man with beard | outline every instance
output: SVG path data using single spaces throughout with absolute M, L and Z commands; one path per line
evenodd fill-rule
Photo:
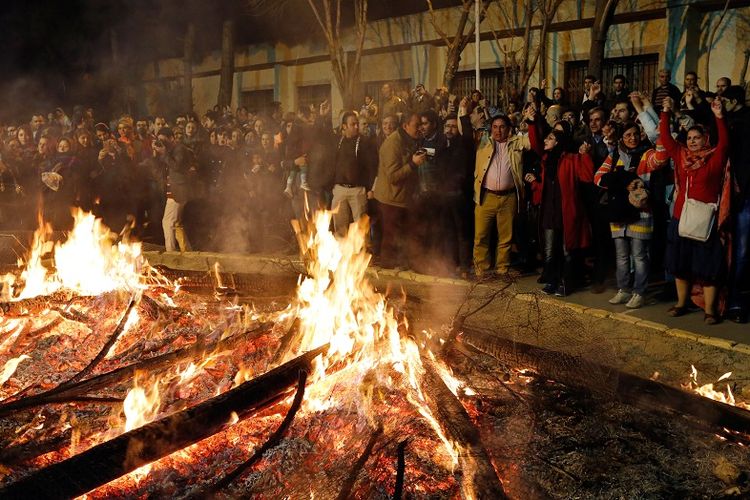
M 336 233 L 340 236 L 345 236 L 350 223 L 358 221 L 361 216 L 367 213 L 367 193 L 374 179 L 377 166 L 377 154 L 370 140 L 360 134 L 358 115 L 353 111 L 347 111 L 342 116 L 341 131 L 340 136 L 333 136 L 333 166 L 334 164 L 332 199 L 331 205 L 334 211 L 333 220 Z
M 439 160 L 443 166 L 444 174 L 443 188 L 446 209 L 448 213 L 448 226 L 444 239 L 447 256 L 453 258 L 458 265 L 457 271 L 461 277 L 467 278 L 471 262 L 471 180 L 471 166 L 472 147 L 471 136 L 466 137 L 460 134 L 457 115 L 453 113 L 446 116 L 443 130 L 446 142 L 445 147 Z
M 407 208 L 418 185 L 418 170 L 427 160 L 426 151 L 419 151 L 420 125 L 420 116 L 416 113 L 410 113 L 399 128 L 386 139 L 380 149 L 377 181 L 375 185 L 374 196 L 379 203 L 382 221 L 383 236 L 379 263 L 382 268 L 408 268 L 410 259 L 417 257 L 407 255 L 405 244 L 407 240 L 407 230 L 409 222 L 414 220 L 414 215 Z

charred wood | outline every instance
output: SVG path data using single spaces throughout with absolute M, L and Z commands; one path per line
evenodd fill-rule
M 91 378 L 68 385 L 59 386 L 51 390 L 0 405 L 0 418 L 19 410 L 55 403 L 67 403 L 91 392 L 103 389 L 129 380 L 135 375 L 136 371 L 147 371 L 153 373 L 186 359 L 193 358 L 204 352 L 220 351 L 232 348 L 239 343 L 268 333 L 273 326 L 268 323 L 263 323 L 255 329 L 240 333 L 209 344 L 197 344 L 175 351 L 143 360 Z
M 295 397 L 291 406 L 282 422 L 277 429 L 262 446 L 257 449 L 249 459 L 239 465 L 210 488 L 209 495 L 216 493 L 227 487 L 235 480 L 243 474 L 260 460 L 265 452 L 278 445 L 293 421 L 302 403 L 304 397 L 307 375 L 306 371 L 300 370 L 299 377 Z M 202 497 L 202 494 L 198 494 L 197 497 Z
M 327 349 L 326 345 L 302 355 L 236 388 L 193 407 L 168 416 L 126 433 L 61 462 L 42 469 L 0 490 L 0 498 L 65 498 L 76 497 L 143 466 L 219 432 L 227 427 L 233 412 L 242 418 L 278 400 L 280 396 L 298 381 L 300 370 L 309 371 L 313 360 Z
M 379 426 L 371 435 L 364 450 L 352 468 L 343 485 L 337 498 L 337 500 L 347 500 L 352 498 L 351 493 L 355 485 L 358 476 L 372 453 L 374 447 L 383 432 L 382 426 Z
M 477 498 L 483 498 L 502 499 L 507 498 L 501 483 L 482 443 L 480 435 L 463 406 L 456 396 L 449 390 L 436 370 L 432 362 L 423 357 L 425 368 L 425 374 L 422 381 L 422 388 L 427 398 L 429 407 L 450 438 L 461 447 L 459 462 L 463 471 L 469 476 L 469 471 L 473 470 L 473 474 L 470 478 L 471 484 L 465 486 L 473 490 L 473 495 Z
M 502 364 L 527 367 L 541 375 L 570 386 L 588 389 L 600 394 L 612 397 L 629 404 L 650 410 L 661 410 L 668 409 L 684 415 L 690 415 L 710 424 L 750 435 L 750 411 L 732 406 L 654 381 L 623 372 L 610 367 L 584 360 L 575 356 L 509 340 L 480 330 L 465 329 L 459 339 L 463 343 L 495 358 Z
M 405 440 L 398 444 L 397 453 L 397 470 L 396 479 L 393 497 L 393 500 L 402 500 L 403 488 L 405 472 L 405 450 L 409 440 Z

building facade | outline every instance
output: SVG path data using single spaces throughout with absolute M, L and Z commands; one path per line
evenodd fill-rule
M 727 11 L 719 23 L 726 2 L 713 0 L 677 1 L 620 0 L 607 38 L 602 79 L 606 87 L 616 73 L 628 75 L 632 89 L 650 90 L 656 82 L 658 70 L 663 67 L 671 68 L 674 81 L 680 88 L 686 71 L 697 71 L 701 88 L 713 91 L 716 79 L 727 75 L 734 82 L 744 82 L 750 45 L 750 0 L 729 1 Z M 333 79 L 326 45 L 321 42 L 291 46 L 279 43 L 240 47 L 236 49 L 232 105 L 260 109 L 272 101 L 281 101 L 286 111 L 330 99 L 334 112 L 342 110 L 343 100 Z M 383 82 L 395 82 L 397 87 L 410 88 L 421 82 L 431 91 L 443 85 L 443 76 L 447 55 L 445 44 L 434 24 L 449 35 L 455 33 L 461 8 L 457 7 L 376 21 L 369 24 L 360 73 L 361 93 L 376 96 Z M 546 75 L 549 88 L 564 87 L 574 96 L 579 93 L 588 63 L 591 27 L 594 15 L 594 1 L 564 0 L 549 26 L 545 47 L 529 81 L 530 86 L 537 85 L 542 74 Z M 523 45 L 524 1 L 512 0 L 508 2 L 492 2 L 480 29 L 480 88 L 492 99 L 508 71 L 513 53 L 519 54 Z M 158 61 L 144 70 L 141 108 L 150 113 L 170 113 L 183 84 L 183 60 L 176 58 Z M 218 51 L 193 66 L 193 102 L 195 111 L 202 113 L 217 103 L 221 55 Z M 470 42 L 462 55 L 452 90 L 460 95 L 474 88 L 475 46 Z M 530 46 L 533 53 L 540 44 L 539 18 L 535 17 L 532 25 Z M 309 30 L 318 30 L 318 25 L 310 25 Z

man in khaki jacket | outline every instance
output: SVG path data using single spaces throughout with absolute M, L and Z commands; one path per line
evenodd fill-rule
M 509 270 L 513 232 L 513 220 L 523 203 L 524 189 L 521 157 L 524 150 L 530 150 L 531 147 L 527 136 L 512 135 L 512 122 L 506 115 L 499 115 L 491 119 L 489 133 L 485 131 L 479 136 L 476 154 L 474 176 L 475 230 L 473 257 L 476 275 L 482 278 L 492 267 L 489 244 L 495 225 L 497 233 L 496 274 L 505 274 Z
M 418 140 L 420 136 L 420 116 L 416 113 L 406 114 L 402 125 L 384 141 L 379 152 L 379 167 L 374 189 L 374 197 L 379 203 L 382 220 L 382 240 L 379 266 L 388 268 L 399 267 L 406 267 L 408 258 L 405 252 L 407 224 L 411 215 L 407 207 L 412 201 L 418 178 L 417 170 L 427 159 L 426 152 L 418 149 Z

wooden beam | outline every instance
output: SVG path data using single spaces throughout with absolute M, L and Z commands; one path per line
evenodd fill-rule
M 140 427 L 63 461 L 39 470 L 0 490 L 0 498 L 17 499 L 43 498 L 48 499 L 65 499 L 79 496 L 141 467 L 226 429 L 235 412 L 241 419 L 279 399 L 298 381 L 300 371 L 310 371 L 313 360 L 328 349 L 326 345 L 298 357 L 264 374 L 233 389 L 193 407 L 186 409 Z

